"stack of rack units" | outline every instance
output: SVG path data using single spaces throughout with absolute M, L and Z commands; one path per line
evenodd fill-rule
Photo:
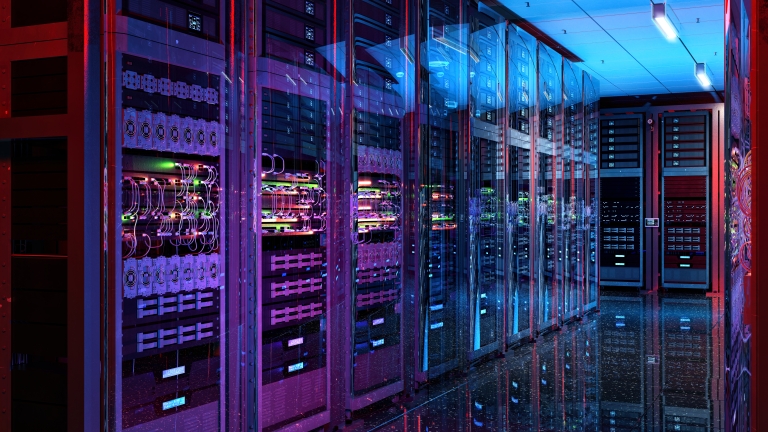
M 710 113 L 704 111 L 679 113 L 663 113 L 662 147 L 664 164 L 662 169 L 663 216 L 662 230 L 663 258 L 662 285 L 669 288 L 694 288 L 709 289 L 709 267 L 709 185 Z
M 327 103 L 318 99 L 275 89 L 261 88 L 261 192 L 259 208 L 261 214 L 260 273 L 261 303 L 261 349 L 262 423 L 265 430 L 273 430 L 295 421 L 321 413 L 326 410 L 326 325 L 325 321 L 327 281 L 327 208 L 325 159 L 327 140 Z
M 532 209 L 531 132 L 531 113 L 535 112 L 537 54 L 536 39 L 514 26 L 508 26 L 508 54 L 507 58 L 508 82 L 508 94 L 507 155 L 506 192 L 507 249 L 508 295 L 509 316 L 507 330 L 507 344 L 514 344 L 531 335 L 532 271 L 531 225 Z
M 601 225 L 599 242 L 601 251 L 600 256 L 600 285 L 642 287 L 643 251 L 642 217 L 643 213 L 643 167 L 640 149 L 643 138 L 643 115 L 604 116 L 600 122 L 600 215 Z
M 220 115 L 220 81 L 217 75 L 123 53 L 121 57 L 122 147 L 122 244 L 123 263 L 122 335 L 122 427 L 126 429 L 151 427 L 161 429 L 183 422 L 216 423 L 220 407 L 221 315 L 223 275 L 220 242 L 222 233 L 221 152 L 223 133 Z
M 501 340 L 503 311 L 500 306 L 503 302 L 504 290 L 504 214 L 503 210 L 504 182 L 504 162 L 502 132 L 504 99 L 500 90 L 505 76 L 504 46 L 505 36 L 502 20 L 487 9 L 470 7 L 470 32 L 469 36 L 470 58 L 476 56 L 479 61 L 471 61 L 469 82 L 471 139 L 466 167 L 469 217 L 469 253 L 470 297 L 468 301 L 471 339 L 470 357 L 475 358 L 497 349 Z
M 422 274 L 419 301 L 420 307 L 420 338 L 418 371 L 417 380 L 422 381 L 458 366 L 458 286 L 459 278 L 457 198 L 459 191 L 458 160 L 459 132 L 458 106 L 459 100 L 462 54 L 449 47 L 458 45 L 461 33 L 460 21 L 462 6 L 461 2 L 450 0 L 430 2 L 428 11 L 430 19 L 434 24 L 429 28 L 424 51 L 428 56 L 432 71 L 425 85 L 429 100 L 428 112 L 423 127 L 428 146 L 424 151 L 425 176 L 421 183 L 425 186 L 426 211 L 430 226 L 421 259 Z

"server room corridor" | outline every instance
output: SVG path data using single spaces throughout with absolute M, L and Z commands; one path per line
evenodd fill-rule
M 768 216 L 768 168 L 768 79 L 768 0 L 0 0 L 0 432 L 768 432 L 768 342 Z

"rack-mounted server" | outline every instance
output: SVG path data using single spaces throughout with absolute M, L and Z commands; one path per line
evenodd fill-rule
M 661 226 L 663 263 L 662 264 L 662 286 L 669 288 L 695 288 L 708 289 L 710 278 L 710 202 L 710 174 L 709 170 L 711 142 L 711 115 L 709 111 L 694 111 L 692 112 L 670 112 L 662 114 L 660 147 L 662 152 L 662 188 L 663 214 Z
M 642 152 L 644 140 L 644 116 L 640 114 L 602 116 L 600 120 L 599 132 L 600 150 L 600 177 L 599 181 L 600 213 L 600 228 L 597 239 L 600 249 L 600 284 L 610 286 L 642 286 L 644 262 L 644 229 L 643 224 L 644 206 L 643 161 Z

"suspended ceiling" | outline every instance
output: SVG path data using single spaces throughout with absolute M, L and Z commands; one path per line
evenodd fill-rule
M 503 5 L 583 60 L 582 68 L 599 77 L 601 84 L 601 96 L 623 96 L 696 92 L 705 91 L 694 75 L 694 62 L 705 62 L 712 74 L 714 90 L 722 91 L 724 80 L 724 6 L 721 0 L 676 0 L 668 3 L 681 23 L 680 41 L 668 42 L 656 27 L 651 18 L 651 2 L 647 0 L 499 0 Z

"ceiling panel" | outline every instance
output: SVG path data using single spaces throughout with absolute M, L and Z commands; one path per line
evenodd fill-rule
M 649 0 L 501 0 L 507 7 L 585 61 L 579 66 L 601 79 L 601 93 L 605 96 L 636 95 L 703 91 L 693 73 L 695 62 L 706 62 L 712 74 L 715 90 L 723 90 L 724 74 L 723 58 L 724 30 L 724 1 L 700 0 L 673 0 L 668 3 L 681 23 L 680 41 L 667 42 L 651 20 L 651 6 Z

